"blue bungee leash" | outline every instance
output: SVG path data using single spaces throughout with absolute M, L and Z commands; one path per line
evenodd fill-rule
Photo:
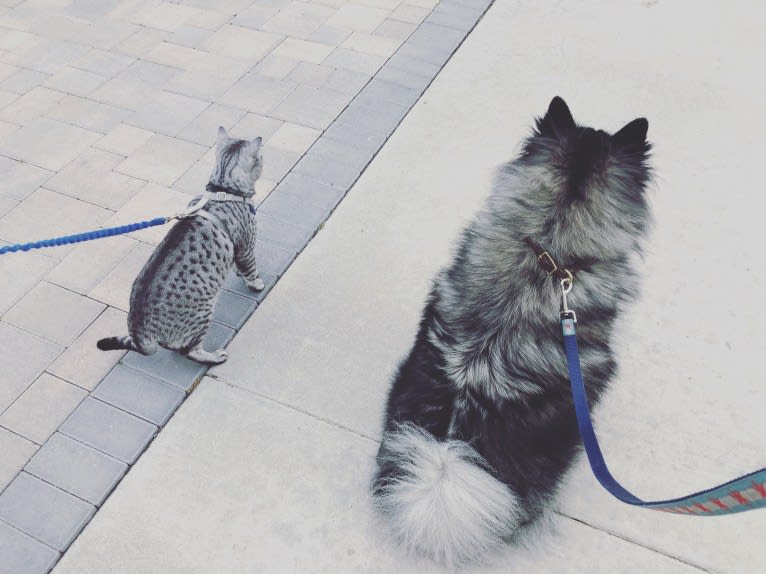
M 150 220 L 109 228 L 100 229 L 71 235 L 25 243 L 8 245 L 0 247 L 0 255 L 13 252 L 24 252 L 34 249 L 59 246 L 71 244 L 124 234 L 155 226 L 163 225 L 175 219 L 183 219 L 194 215 L 202 209 L 210 199 L 223 201 L 227 199 L 218 199 L 225 196 L 227 192 L 218 192 L 218 197 L 214 194 L 204 194 L 198 202 L 169 217 L 158 217 Z M 248 202 L 248 206 L 251 213 L 256 214 L 256 207 Z
M 571 272 L 553 264 L 559 276 L 564 275 L 560 280 L 561 288 L 561 303 L 560 319 L 563 334 L 572 394 L 580 433 L 593 474 L 603 487 L 619 500 L 635 506 L 672 513 L 699 516 L 714 516 L 736 513 L 766 507 L 766 467 L 720 485 L 685 496 L 672 499 L 656 501 L 644 501 L 625 489 L 614 477 L 609 470 L 605 461 L 592 425 L 581 368 L 576 336 L 576 313 L 568 307 L 567 296 L 572 291 L 573 277 Z

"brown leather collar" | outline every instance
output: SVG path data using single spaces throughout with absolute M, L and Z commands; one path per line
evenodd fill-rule
M 586 266 L 591 262 L 587 261 L 580 261 L 567 265 L 557 263 L 550 253 L 530 236 L 526 236 L 525 241 L 534 252 L 538 260 L 539 265 L 548 276 L 553 276 L 560 280 L 570 278 L 571 280 L 572 274 Z

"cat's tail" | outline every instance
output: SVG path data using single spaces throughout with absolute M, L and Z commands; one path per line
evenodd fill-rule
M 439 441 L 426 431 L 412 424 L 405 424 L 384 435 L 378 457 L 378 472 L 373 484 L 373 494 L 376 507 L 389 524 L 394 537 L 408 551 L 427 556 L 447 566 L 456 567 L 469 562 L 482 562 L 495 550 L 510 539 L 519 526 L 521 512 L 517 497 L 510 488 L 489 473 L 486 461 L 467 443 L 457 440 Z
M 156 351 L 156 343 L 151 343 L 141 342 L 141 345 L 129 335 L 125 336 L 109 337 L 101 339 L 97 342 L 97 348 L 103 351 L 116 350 L 133 350 L 145 355 L 151 354 Z

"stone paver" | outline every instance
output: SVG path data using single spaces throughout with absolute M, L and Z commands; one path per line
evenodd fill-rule
M 276 12 L 262 24 L 261 28 L 275 33 L 284 34 L 295 38 L 306 39 L 312 38 L 314 34 L 324 26 L 329 18 L 336 12 L 328 2 L 318 2 L 310 3 L 297 1 L 287 2 L 271 2 L 270 10 Z M 278 11 L 273 9 L 278 7 Z
M 4 321 L 63 346 L 71 344 L 104 309 L 104 305 L 98 302 L 47 282 L 41 282 L 3 316 Z
M 162 185 L 169 186 L 179 177 L 198 159 L 207 151 L 203 146 L 179 139 L 169 137 L 159 134 L 155 134 L 116 167 L 115 171 L 141 179 L 152 181 Z
M 5 90 L 19 94 L 24 94 L 32 88 L 45 82 L 49 75 L 44 73 L 26 69 L 18 69 L 7 76 L 0 84 L 0 89 Z
M 349 29 L 353 31 L 366 32 L 371 32 L 387 18 L 389 14 L 387 10 L 366 6 L 348 4 L 341 7 L 326 23 L 329 26 Z
M 9 158 L 0 156 L 0 175 L 5 183 L 0 193 L 4 196 L 12 198 L 20 201 L 23 200 L 53 175 L 53 172 L 25 163 L 20 162 Z
M 268 143 L 263 149 L 263 153 L 270 157 L 271 161 L 268 165 L 264 165 L 263 172 L 263 177 L 271 181 L 280 181 L 295 165 L 300 158 L 302 154 L 297 152 L 273 147 Z
M 21 473 L 0 495 L 0 519 L 59 551 L 65 550 L 95 512 L 94 506 L 26 473 Z
M 315 216 L 315 220 L 310 222 L 307 217 L 305 225 L 297 225 L 291 221 L 289 216 L 287 220 L 261 212 L 258 216 L 259 235 L 262 239 L 273 242 L 284 247 L 300 251 L 316 233 L 316 228 L 323 222 L 326 217 L 326 213 L 321 210 L 309 210 L 308 213 Z
M 46 187 L 54 191 L 113 210 L 117 210 L 142 189 L 146 182 L 114 172 L 113 168 L 125 158 L 116 154 L 91 148 L 45 183 Z
M 216 140 L 216 135 L 218 126 L 222 126 L 230 131 L 247 113 L 244 109 L 235 108 L 214 103 L 209 105 L 203 112 L 198 115 L 181 130 L 177 135 L 178 138 L 187 140 L 202 145 L 212 145 Z M 252 131 L 248 133 L 259 133 L 261 132 Z M 212 171 L 212 165 L 208 167 Z
M 275 46 L 279 44 L 283 37 L 278 34 L 253 30 L 237 26 L 228 25 L 222 27 L 203 43 L 203 47 L 213 53 L 248 61 L 258 61 L 272 51 Z
M 318 88 L 311 86 L 300 86 L 284 98 L 279 105 L 271 111 L 275 117 L 316 129 L 324 129 L 334 120 L 350 101 L 350 97 L 346 94 L 327 88 Z
M 98 399 L 160 426 L 164 425 L 184 398 L 184 393 L 177 389 L 156 379 L 133 370 L 123 365 L 117 365 L 104 379 L 91 395 Z
M 60 433 L 56 433 L 35 455 L 25 467 L 26 472 L 47 482 L 96 506 L 100 506 L 127 469 L 127 464 L 118 460 Z
M 180 73 L 180 69 L 143 60 L 136 60 L 110 80 L 102 85 L 90 95 L 91 99 L 120 108 L 131 110 L 137 110 L 151 103 L 169 81 Z M 132 37 L 137 37 L 140 32 Z
M 60 261 L 46 277 L 47 281 L 81 294 L 86 294 L 92 289 L 119 263 L 136 244 L 136 240 L 124 235 L 105 238 L 97 241 L 83 243 Z
M 88 52 L 82 57 L 74 62 L 72 66 L 83 70 L 90 71 L 109 78 L 113 77 L 126 68 L 135 61 L 135 58 L 128 56 L 96 48 Z
M 235 329 L 240 328 L 255 309 L 258 304 L 252 299 L 241 296 L 233 292 L 224 290 L 219 295 L 213 313 L 213 320 L 222 325 Z
M 0 451 L 4 454 L 0 459 L 0 490 L 4 489 L 14 478 L 36 451 L 38 447 L 33 442 L 0 426 Z
M 13 404 L 0 415 L 0 427 L 4 427 L 38 444 L 43 444 L 87 395 L 85 390 L 47 373 L 43 373 Z
M 24 201 L 0 219 L 0 238 L 10 242 L 25 242 L 96 229 L 111 215 L 111 211 L 40 187 Z M 44 256 L 59 259 L 71 252 L 74 246 L 62 246 L 44 252 Z M 21 258 L 17 253 L 9 257 Z
M 302 154 L 308 149 L 322 133 L 318 130 L 299 125 L 286 122 L 279 128 L 269 140 L 269 145 L 278 148 Z
M 37 574 L 48 571 L 55 564 L 59 557 L 59 552 L 4 522 L 0 521 L 0 554 L 3 558 L 0 568 L 0 574 Z
M 127 463 L 133 463 L 137 458 L 157 431 L 157 426 L 93 398 L 89 397 L 78 407 L 60 428 L 60 432 Z
M 177 191 L 154 183 L 149 183 L 139 192 L 120 208 L 104 225 L 108 227 L 125 225 L 133 222 L 146 220 L 162 216 L 169 216 L 178 212 L 188 205 L 190 198 L 185 194 Z M 131 234 L 131 238 L 156 245 L 162 240 L 172 226 L 172 222 L 167 224 L 138 231 Z
M 60 100 L 45 113 L 47 117 L 78 126 L 91 131 L 103 134 L 107 133 L 132 113 L 130 110 L 98 102 L 91 99 L 68 95 Z
M 29 129 L 16 131 L 17 141 L 20 146 L 15 152 L 20 155 L 12 156 L 9 150 L 2 153 L 17 158 L 21 155 L 26 154 L 33 156 L 35 151 L 32 144 L 35 136 L 40 135 L 45 128 L 51 128 L 53 124 L 35 122 L 67 95 L 64 93 L 41 86 L 36 86 L 4 107 L 0 114 L 0 119 L 26 127 Z M 59 142 L 65 138 L 68 132 L 59 127 L 57 134 L 60 136 Z M 51 147 L 50 152 L 56 152 L 55 148 Z M 41 158 L 40 162 L 45 161 L 49 158 Z M 48 169 L 55 169 L 58 167 L 54 166 Z M 66 153 L 71 153 L 68 149 Z
M 271 137 L 277 132 L 284 122 L 275 118 L 255 113 L 248 113 L 238 121 L 229 133 L 231 137 L 235 137 L 245 139 L 252 139 L 252 134 L 259 134 L 263 139 L 263 143 L 268 143 Z M 208 164 L 208 175 L 212 170 L 213 156 L 211 155 Z
M 125 312 L 129 311 L 130 292 L 135 278 L 149 258 L 153 250 L 153 245 L 136 241 L 134 246 L 125 256 L 88 294 L 91 298 L 100 301 Z
M 188 393 L 200 379 L 206 370 L 205 366 L 184 357 L 179 354 L 160 348 L 154 355 L 144 356 L 134 352 L 128 352 L 122 363 L 136 371 L 147 374 L 154 378 L 161 380 Z M 214 322 L 210 326 L 203 342 L 203 349 L 214 350 L 226 346 L 234 336 L 234 329 Z M 245 285 L 238 276 L 235 280 L 237 285 Z
M 257 73 L 251 72 L 241 78 L 218 99 L 223 103 L 232 106 L 246 109 L 252 112 L 263 114 L 268 114 L 277 106 L 298 86 L 288 79 L 283 80 Z
M 3 281 L 0 285 L 0 313 L 3 313 L 32 288 L 56 265 L 56 260 L 36 252 L 28 252 L 22 257 L 0 257 L 0 274 L 4 277 L 12 277 L 14 281 Z M 5 240 L 3 244 L 9 244 Z
M 208 107 L 208 102 L 182 95 L 164 91 L 159 93 L 153 101 L 144 106 L 133 115 L 127 119 L 126 123 L 130 125 L 170 136 L 175 136 L 204 110 Z
M 127 157 L 140 148 L 152 137 L 153 133 L 127 124 L 119 124 L 112 129 L 106 136 L 95 143 L 94 147 L 102 149 Z
M 0 245 L 61 235 L 173 214 L 203 189 L 213 167 L 217 126 L 224 125 L 235 138 L 264 137 L 265 168 L 253 201 L 261 206 L 256 257 L 267 289 L 256 294 L 232 273 L 218 301 L 205 348 L 225 347 L 324 222 L 440 67 L 422 61 L 411 70 L 408 58 L 384 78 L 397 87 L 370 92 L 360 104 L 353 101 L 417 27 L 395 15 L 405 4 L 429 14 L 433 5 L 387 0 L 227 0 L 219 3 L 74 0 L 65 2 L 22 2 L 0 14 L 5 29 L 0 38 L 0 172 L 6 184 L 0 194 Z M 0 309 L 0 354 L 6 374 L 0 382 L 0 430 L 5 456 L 0 469 L 0 495 L 7 517 L 0 516 L 0 548 L 12 548 L 8 562 L 15 574 L 46 572 L 161 427 L 204 375 L 207 368 L 161 348 L 154 356 L 96 350 L 98 338 L 126 333 L 125 317 L 132 281 L 170 225 L 121 237 L 0 257 Z M 452 8 L 433 24 L 453 27 L 463 8 Z
M 74 67 L 67 66 L 47 78 L 44 83 L 45 86 L 65 93 L 85 97 L 94 91 L 108 79 L 104 76 Z
M 0 152 L 8 157 L 26 162 L 50 170 L 59 170 L 85 150 L 100 137 L 98 133 L 46 118 L 38 118 L 14 133 L 13 142 L 0 142 Z
M 3 375 L 0 381 L 0 412 L 4 411 L 31 385 L 50 363 L 63 351 L 63 347 L 40 337 L 18 328 L 4 321 L 0 321 L 0 362 L 3 366 Z

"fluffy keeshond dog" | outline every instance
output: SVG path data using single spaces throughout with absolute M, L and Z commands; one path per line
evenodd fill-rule
M 547 256 L 537 257 L 543 247 L 555 262 L 574 273 L 574 288 L 568 300 L 577 313 L 579 342 L 590 405 L 596 404 L 617 369 L 609 341 L 620 306 L 636 292 L 635 262 L 651 219 L 645 189 L 650 176 L 646 118 L 634 119 L 613 135 L 576 124 L 565 102 L 556 96 L 526 142 L 519 157 L 501 168 L 492 192 L 482 210 L 464 232 L 453 263 L 436 277 L 412 351 L 400 366 L 389 395 L 384 432 L 373 483 L 374 503 L 397 541 L 408 550 L 450 566 L 485 560 L 491 551 L 516 540 L 548 507 L 580 448 L 559 319 L 560 291 L 558 275 L 548 276 Z

